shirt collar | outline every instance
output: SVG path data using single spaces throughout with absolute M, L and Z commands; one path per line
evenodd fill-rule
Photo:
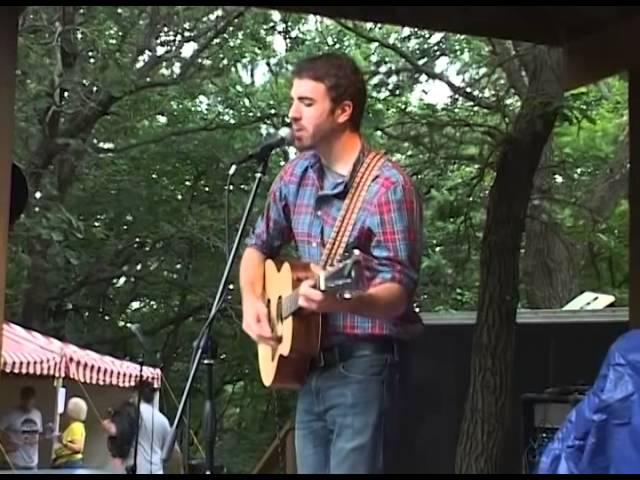
M 351 186 L 355 178 L 355 172 L 372 149 L 363 140 L 362 146 L 354 164 L 354 166 L 350 172 L 346 182 L 344 183 L 343 192 L 346 193 Z M 321 187 L 323 183 L 324 175 L 324 171 L 320 155 L 314 151 L 312 156 L 311 169 L 315 177 L 318 186 Z M 372 180 L 376 178 L 379 174 L 379 170 L 373 176 Z

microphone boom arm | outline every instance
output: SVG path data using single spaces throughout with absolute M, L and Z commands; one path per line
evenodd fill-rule
M 290 128 L 282 127 L 276 135 L 265 141 L 255 150 L 247 155 L 237 162 L 232 165 L 230 169 L 236 170 L 234 168 L 249 162 L 254 161 L 260 162 L 266 160 L 272 152 L 272 151 L 290 144 L 292 140 L 292 132 Z

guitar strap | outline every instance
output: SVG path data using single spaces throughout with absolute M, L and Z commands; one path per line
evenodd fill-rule
M 335 226 L 333 229 L 332 234 L 324 250 L 321 262 L 321 266 L 324 270 L 335 264 L 341 257 L 348 241 L 352 229 L 370 183 L 377 172 L 384 159 L 384 152 L 378 152 L 373 150 L 369 150 L 364 160 L 357 165 L 355 175 L 352 175 L 352 183 Z

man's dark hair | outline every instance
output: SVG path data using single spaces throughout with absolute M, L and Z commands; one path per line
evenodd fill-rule
M 137 418 L 136 414 L 138 406 L 131 401 L 127 400 L 117 407 L 109 416 L 116 428 L 116 435 L 107 437 L 107 446 L 110 453 L 113 458 L 126 459 L 128 456 L 134 441 L 137 429 L 136 422 Z
M 363 73 L 353 59 L 346 55 L 339 53 L 330 52 L 306 58 L 297 63 L 293 70 L 293 77 L 299 79 L 308 79 L 323 83 L 327 89 L 332 103 L 335 107 L 345 101 L 352 101 L 353 109 L 349 124 L 354 131 L 359 131 L 360 129 L 366 103 L 367 91 Z
M 152 403 L 154 399 L 156 389 L 152 383 L 146 380 L 143 380 L 139 383 L 138 387 L 140 391 L 141 400 L 146 403 Z
M 25 386 L 21 388 L 20 393 L 20 399 L 23 400 L 30 400 L 34 398 L 35 398 L 36 394 L 34 387 L 30 386 Z

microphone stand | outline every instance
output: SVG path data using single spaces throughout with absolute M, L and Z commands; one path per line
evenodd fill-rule
M 206 468 L 205 473 L 210 474 L 214 472 L 214 451 L 216 435 L 217 423 L 216 411 L 214 399 L 213 371 L 214 359 L 217 354 L 216 346 L 213 340 L 209 337 L 205 345 L 206 354 L 206 358 L 203 363 L 205 364 L 207 376 L 207 396 L 205 401 L 203 418 L 205 443 L 205 464 Z
M 193 383 L 196 374 L 204 352 L 208 352 L 208 379 L 207 398 L 205 404 L 205 410 L 208 422 L 205 426 L 206 432 L 206 439 L 209 444 L 206 448 L 206 474 L 212 474 L 214 470 L 214 450 L 216 435 L 216 429 L 215 406 L 213 390 L 213 352 L 211 346 L 215 344 L 212 327 L 215 318 L 222 305 L 225 292 L 227 288 L 228 279 L 249 217 L 262 180 L 266 173 L 269 159 L 272 149 L 268 148 L 262 148 L 256 152 L 249 155 L 231 167 L 234 172 L 236 167 L 251 160 L 259 161 L 259 167 L 256 171 L 254 183 L 239 227 L 223 273 L 215 299 L 208 318 L 203 327 L 196 342 L 197 346 L 192 361 L 191 368 L 173 424 L 170 431 L 169 438 L 163 452 L 163 459 L 165 463 L 169 460 L 175 443 L 177 432 Z
M 144 354 L 140 354 L 139 364 L 140 370 L 139 370 L 138 393 L 137 398 L 136 421 L 136 431 L 134 448 L 133 463 L 128 472 L 127 473 L 136 475 L 137 473 L 138 450 L 139 444 L 140 418 L 140 407 L 141 401 L 142 385 L 144 362 Z
M 137 400 L 136 421 L 137 426 L 135 435 L 134 454 L 132 466 L 128 468 L 128 473 L 137 475 L 139 442 L 140 422 L 140 410 L 142 391 L 142 386 L 145 362 L 145 352 L 152 352 L 151 346 L 149 344 L 148 340 L 144 337 L 139 324 L 126 324 L 127 328 L 132 332 L 142 347 L 142 352 L 139 358 L 139 365 L 138 396 Z M 157 351 L 155 354 L 156 359 L 159 364 L 159 354 Z

